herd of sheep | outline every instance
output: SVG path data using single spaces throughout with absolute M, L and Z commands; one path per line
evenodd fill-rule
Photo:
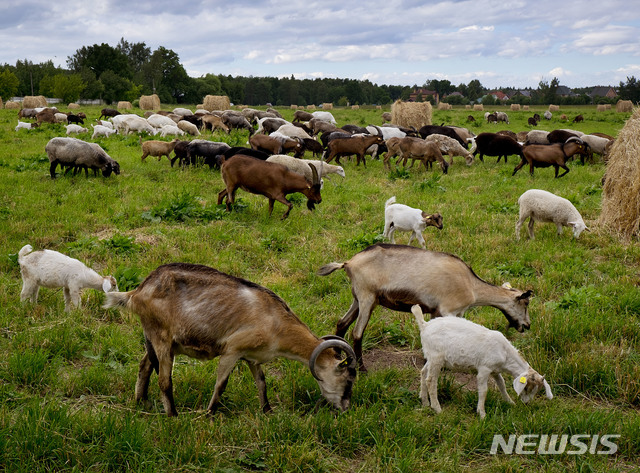
M 505 401 L 511 402 L 501 372 L 513 375 L 513 388 L 525 403 L 542 388 L 551 400 L 551 389 L 545 378 L 535 371 L 501 333 L 460 318 L 472 306 L 498 307 L 511 326 L 521 332 L 530 328 L 528 309 L 531 292 L 492 284 L 481 280 L 465 262 L 450 254 L 427 251 L 422 233 L 428 225 L 443 229 L 443 216 L 400 204 L 391 196 L 384 207 L 384 235 L 392 244 L 375 244 L 342 263 L 328 263 L 317 270 L 321 277 L 343 268 L 352 284 L 353 304 L 337 323 L 336 334 L 317 338 L 277 295 L 261 286 L 202 265 L 175 263 L 158 267 L 134 290 L 120 293 L 113 276 L 101 276 L 81 262 L 49 249 L 34 251 L 28 243 L 17 253 L 23 282 L 21 300 L 36 303 L 39 287 L 64 288 L 65 311 L 79 307 L 81 289 L 90 288 L 106 293 L 105 309 L 117 307 L 139 314 L 143 327 L 146 351 L 140 365 L 135 391 L 137 401 L 146 401 L 151 372 L 157 371 L 165 412 L 177 416 L 170 379 L 174 354 L 208 359 L 220 357 L 216 385 L 207 411 L 216 410 L 232 369 L 239 360 L 247 362 L 254 377 L 263 411 L 270 411 L 262 365 L 276 357 L 286 357 L 308 365 L 327 401 L 340 410 L 348 409 L 357 370 L 366 371 L 362 358 L 362 338 L 372 312 L 377 305 L 414 314 L 418 325 L 426 364 L 422 370 L 420 395 L 422 402 L 440 413 L 436 384 L 441 368 L 471 368 L 478 372 L 478 414 L 483 418 L 488 376 L 494 379 Z M 574 154 L 607 153 L 611 140 L 602 136 L 593 138 L 570 131 L 557 137 L 545 132 L 529 132 L 530 136 L 513 137 L 506 133 L 482 133 L 477 136 L 463 128 L 434 126 L 413 130 L 388 125 L 361 127 L 350 125 L 339 128 L 330 112 L 296 112 L 290 123 L 274 111 L 210 112 L 177 109 L 170 113 L 156 113 L 145 117 L 105 109 L 93 127 L 93 137 L 135 133 L 175 137 L 172 141 L 139 139 L 143 162 L 148 155 L 184 165 L 206 164 L 220 168 L 225 187 L 218 195 L 218 205 L 225 200 L 230 211 L 237 188 L 268 197 L 270 214 L 276 200 L 287 206 L 286 219 L 292 207 L 286 196 L 297 192 L 306 195 L 309 210 L 321 202 L 322 178 L 333 173 L 346 177 L 339 158 L 354 156 L 366 166 L 365 155 L 383 156 L 387 167 L 393 158 L 423 162 L 425 167 L 436 161 L 446 173 L 454 156 L 462 156 L 469 166 L 475 157 L 518 155 L 521 159 L 513 174 L 528 162 L 532 174 L 534 167 L 555 166 L 567 170 L 565 161 Z M 527 218 L 529 238 L 534 238 L 533 222 L 552 222 L 561 233 L 563 225 L 572 228 L 575 239 L 587 228 L 578 210 L 568 200 L 542 190 L 529 189 L 518 200 L 520 212 L 516 227 L 516 237 Z M 46 145 L 51 177 L 55 179 L 57 166 L 76 172 L 101 171 L 104 176 L 120 173 L 120 165 L 97 144 L 70 137 L 55 137 Z M 247 129 L 251 148 L 232 147 L 225 143 L 201 139 L 181 140 L 186 133 L 197 138 L 205 129 L 217 130 Z M 49 121 L 63 121 L 62 113 L 42 111 L 21 113 L 20 118 L 37 118 L 35 124 L 19 121 L 16 131 Z M 411 232 L 408 245 L 395 245 L 394 231 Z M 67 125 L 67 134 L 88 132 L 81 122 Z M 352 324 L 353 348 L 343 338 Z M 301 159 L 306 152 L 323 155 L 321 159 Z M 415 237 L 422 248 L 409 246 Z M 423 313 L 429 313 L 433 319 L 425 323 Z M 497 121 L 509 121 L 505 113 Z

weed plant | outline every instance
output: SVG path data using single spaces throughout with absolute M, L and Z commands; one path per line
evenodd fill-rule
M 142 160 L 138 137 L 114 135 L 98 141 L 121 166 L 122 174 L 108 178 L 79 175 L 50 179 L 45 146 L 48 140 L 66 133 L 60 124 L 15 132 L 17 111 L 0 109 L 0 352 L 0 471 L 79 471 L 225 471 L 626 471 L 636 470 L 640 449 L 640 306 L 638 241 L 621 241 L 597 226 L 605 165 L 598 159 L 586 165 L 570 161 L 570 174 L 555 180 L 551 169 L 536 169 L 534 178 L 524 170 L 511 177 L 517 158 L 499 164 L 489 157 L 468 167 L 458 159 L 444 176 L 438 168 L 384 170 L 381 161 L 369 160 L 366 168 L 345 160 L 346 179 L 335 176 L 325 179 L 322 203 L 311 213 L 299 195 L 288 220 L 280 221 L 281 203 L 269 218 L 266 198 L 238 191 L 239 201 L 230 213 L 216 202 L 223 185 L 218 169 L 170 167 L 168 161 Z M 418 377 L 422 362 L 418 332 L 411 315 L 376 308 L 364 336 L 365 361 L 371 372 L 357 377 L 350 410 L 340 415 L 322 403 L 318 385 L 303 364 L 279 359 L 265 367 L 273 414 L 262 415 L 252 376 L 242 363 L 232 374 L 219 412 L 209 419 L 204 412 L 213 390 L 217 362 L 178 357 L 172 374 L 179 418 L 164 416 L 155 374 L 150 387 L 151 407 L 135 406 L 133 396 L 139 360 L 144 352 L 142 332 L 136 317 L 101 308 L 103 294 L 85 290 L 80 309 L 65 313 L 61 289 L 41 289 L 38 304 L 20 303 L 21 280 L 16 254 L 24 244 L 57 250 L 77 258 L 103 274 L 115 274 L 121 291 L 133 289 L 157 266 L 171 262 L 202 263 L 268 287 L 280 295 L 317 335 L 330 334 L 352 301 L 349 281 L 342 271 L 324 278 L 316 275 L 317 268 L 331 261 L 344 261 L 382 238 L 384 202 L 394 194 L 399 202 L 444 215 L 444 230 L 425 229 L 427 249 L 457 254 L 488 282 L 533 290 L 530 332 L 507 331 L 504 316 L 494 308 L 471 309 L 465 317 L 506 334 L 532 366 L 547 377 L 556 396 L 550 402 L 540 395 L 529 404 L 507 405 L 492 386 L 486 404 L 487 418 L 481 421 L 474 411 L 477 400 L 474 378 L 445 373 L 439 383 L 442 415 L 420 406 Z M 554 225 L 536 225 L 536 240 L 515 240 L 518 195 L 530 188 L 544 189 L 571 199 L 592 229 L 575 241 L 567 229 L 558 237 Z M 615 455 L 490 455 L 493 435 L 530 434 L 619 434 Z M 539 129 L 569 128 L 616 135 L 629 115 L 587 107 L 562 107 L 569 119 L 582 113 L 585 122 L 574 125 L 555 117 L 538 125 Z M 433 123 L 466 126 L 474 132 L 529 129 L 527 118 L 539 110 L 509 112 L 511 125 L 487 125 L 479 111 L 434 111 Z M 381 125 L 381 109 L 333 110 L 339 124 Z M 246 132 L 217 133 L 202 138 L 246 145 Z M 98 107 L 85 107 L 90 123 L 100 114 Z M 409 234 L 396 234 L 397 243 L 406 243 Z M 291 119 L 293 111 L 282 108 L 283 117 Z

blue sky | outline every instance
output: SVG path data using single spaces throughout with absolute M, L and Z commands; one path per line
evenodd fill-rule
M 455 85 L 477 79 L 487 88 L 507 86 L 536 88 L 541 80 L 549 82 L 555 77 L 565 86 L 617 85 L 629 76 L 640 78 L 640 2 L 636 0 L 585 1 L 515 0 L 509 2 L 489 0 L 451 1 L 372 0 L 360 2 L 330 0 L 214 1 L 126 1 L 8 0 L 0 5 L 0 64 L 14 64 L 20 58 L 38 63 L 51 59 L 57 65 L 66 66 L 67 57 L 83 46 L 105 43 L 115 46 L 122 36 L 129 42 L 145 42 L 153 51 L 161 45 L 176 52 L 189 75 L 196 78 L 208 73 L 229 75 L 295 77 L 299 79 L 330 77 L 366 79 L 378 84 L 419 85 L 430 79 L 449 80 Z

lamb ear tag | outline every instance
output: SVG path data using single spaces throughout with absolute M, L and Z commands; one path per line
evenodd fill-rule
M 109 292 L 110 291 L 112 287 L 110 281 L 105 279 L 106 280 L 103 280 L 102 288 L 105 293 Z
M 519 378 L 519 382 L 526 385 L 527 381 L 526 377 L 523 376 Z

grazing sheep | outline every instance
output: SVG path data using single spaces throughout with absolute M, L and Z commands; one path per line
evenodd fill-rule
M 148 124 L 157 129 L 162 129 L 165 125 L 176 126 L 176 122 L 171 118 L 167 116 L 158 113 L 154 113 L 149 116 L 146 120 L 147 120 Z
M 527 133 L 526 141 L 525 139 L 525 144 L 551 144 L 548 138 L 549 132 L 544 130 L 532 130 Z
M 88 177 L 88 168 L 94 169 L 94 171 L 101 170 L 104 177 L 109 177 L 111 173 L 120 174 L 120 169 L 119 164 L 110 157 L 98 144 L 85 142 L 76 138 L 66 137 L 55 137 L 50 140 L 45 147 L 50 163 L 50 173 L 52 180 L 56 176 L 55 171 L 58 165 L 62 167 L 74 167 L 78 169 L 84 168 L 86 176 Z
M 65 126 L 67 135 L 74 133 L 84 133 L 88 132 L 88 129 L 79 125 L 75 124 L 70 124 Z
M 302 140 L 309 139 L 313 139 L 304 129 L 298 126 L 292 124 L 286 123 L 277 128 L 276 132 L 282 135 L 289 137 L 289 138 Z
M 291 123 L 286 120 L 281 118 L 267 117 L 258 119 L 257 124 L 258 126 L 255 132 L 257 134 L 269 134 L 277 130 L 280 126 Z
M 382 124 L 386 123 L 387 122 L 391 122 L 392 118 L 392 114 L 389 112 L 384 112 L 382 115 Z
M 553 223 L 557 226 L 557 234 L 561 235 L 563 226 L 567 226 L 572 228 L 574 237 L 577 239 L 584 230 L 589 231 L 578 211 L 570 201 L 547 191 L 536 189 L 530 189 L 522 194 L 518 199 L 519 209 L 519 218 L 516 224 L 516 238 L 520 240 L 520 229 L 527 218 L 529 218 L 528 231 L 530 239 L 534 239 L 534 235 L 533 226 L 535 221 Z
M 183 132 L 193 136 L 199 136 L 200 134 L 198 127 L 194 124 L 188 121 L 183 119 L 184 120 L 181 120 L 177 123 L 177 127 Z
M 581 136 L 581 140 L 588 145 L 591 152 L 594 153 L 600 154 L 606 162 L 610 150 L 614 142 L 613 139 L 597 136 L 595 134 L 585 135 L 587 134 Z
M 528 403 L 542 387 L 548 399 L 554 398 L 550 386 L 546 380 L 525 361 L 518 351 L 501 332 L 489 329 L 465 319 L 454 317 L 442 317 L 425 322 L 420 305 L 412 305 L 411 310 L 419 327 L 423 353 L 426 362 L 421 371 L 420 396 L 423 406 L 430 405 L 436 413 L 440 413 L 442 409 L 437 397 L 437 385 L 439 374 L 442 368 L 461 370 L 471 369 L 477 371 L 477 382 L 478 396 L 477 413 L 482 418 L 486 417 L 485 402 L 488 388 L 487 383 L 490 375 L 494 380 L 504 400 L 510 404 L 514 404 L 506 390 L 505 382 L 501 373 L 506 372 L 513 376 L 513 388 L 524 403 Z
M 497 161 L 498 163 L 503 156 L 506 164 L 507 156 L 515 154 L 522 157 L 522 145 L 509 136 L 487 132 L 483 132 L 472 139 L 472 146 L 471 151 L 474 156 L 479 153 L 479 158 L 483 163 L 483 155 L 499 157 Z
M 324 111 L 314 111 L 316 112 L 312 112 L 313 118 L 319 120 L 328 122 L 334 125 L 337 125 L 337 122 L 334 117 L 330 112 Z
M 29 300 L 36 304 L 40 287 L 53 288 L 63 287 L 65 303 L 65 312 L 79 307 L 81 291 L 86 288 L 101 290 L 106 293 L 113 290 L 118 291 L 116 280 L 111 276 L 101 276 L 93 270 L 89 268 L 79 261 L 56 251 L 46 249 L 34 252 L 31 245 L 24 245 L 18 253 L 18 260 L 23 281 L 23 287 L 21 293 L 21 301 Z
M 165 125 L 161 127 L 159 133 L 161 137 L 165 137 L 169 135 L 176 136 L 181 136 L 185 135 L 185 132 L 183 131 L 174 124 L 175 125 Z
M 67 114 L 63 113 L 54 113 L 54 119 L 56 123 L 65 124 L 67 124 L 68 123 L 68 119 Z
M 435 142 L 439 147 L 442 154 L 450 156 L 449 164 L 453 164 L 453 157 L 458 156 L 462 157 L 465 159 L 467 166 L 472 166 L 474 157 L 472 153 L 464 147 L 456 140 L 444 135 L 432 134 L 425 139 L 426 142 Z
M 101 136 L 108 137 L 112 134 L 117 132 L 112 128 L 107 127 L 103 125 L 92 125 L 93 129 L 92 139 L 96 139 L 94 138 Z
M 101 118 L 113 117 L 117 116 L 121 114 L 118 110 L 110 108 L 104 108 L 101 110 L 101 114 L 98 119 L 99 120 L 103 119 Z
M 395 244 L 394 235 L 395 231 L 413 232 L 412 233 L 407 244 L 410 245 L 414 237 L 416 238 L 423 249 L 427 248 L 422 233 L 427 226 L 433 226 L 441 230 L 443 227 L 443 220 L 441 215 L 437 213 L 430 215 L 420 209 L 416 209 L 403 204 L 396 203 L 396 198 L 393 196 L 385 202 L 385 223 L 383 236 L 389 239 L 392 244 Z
M 552 116 L 552 113 L 548 110 L 544 112 L 543 117 L 547 120 L 551 120 Z
M 311 167 L 315 164 L 309 163 L 305 160 L 296 158 L 288 155 L 278 154 L 273 154 L 265 160 L 268 162 L 282 164 L 290 170 L 303 175 L 307 180 L 312 181 L 313 177 L 313 173 Z M 323 189 L 323 182 L 321 178 L 320 184 L 320 188 Z M 317 175 L 320 171 L 316 168 Z
M 345 179 L 346 175 L 342 166 L 329 164 L 324 162 L 320 160 L 316 160 L 304 159 L 303 161 L 310 164 L 313 164 L 316 168 L 320 177 L 325 177 L 329 174 L 337 174 Z

